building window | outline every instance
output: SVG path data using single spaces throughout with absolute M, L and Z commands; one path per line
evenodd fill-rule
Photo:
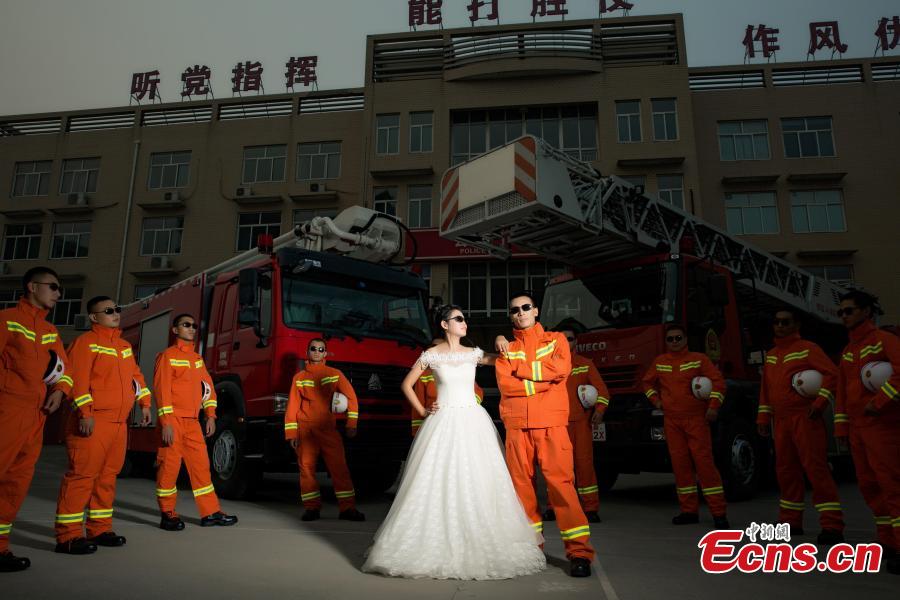
M 541 138 L 553 146 L 580 160 L 591 161 L 597 159 L 597 119 L 596 104 L 571 106 L 458 111 L 451 114 L 451 145 L 452 163 L 456 165 L 471 159 L 491 149 L 499 147 L 520 137 L 525 133 Z
M 180 216 L 160 217 L 144 218 L 142 226 L 141 249 L 140 255 L 145 256 L 173 255 L 180 254 L 182 239 L 184 218 Z
M 15 163 L 15 171 L 13 185 L 12 196 L 17 197 L 40 196 L 44 196 L 48 195 L 52 161 L 29 161 Z
M 659 141 L 669 141 L 678 139 L 676 99 L 672 98 L 667 99 L 655 99 L 651 100 L 652 110 L 652 118 L 654 134 L 654 140 Z
M 51 259 L 80 258 L 87 257 L 91 231 L 91 222 L 72 222 L 70 223 L 55 223 L 53 229 L 50 257 Z
M 6 224 L 4 232 L 2 261 L 38 259 L 39 255 L 42 230 L 40 222 L 30 224 Z
M 76 315 L 80 313 L 83 296 L 83 288 L 72 288 L 62 287 L 60 297 L 49 316 L 49 320 L 56 326 L 70 326 L 74 325 Z
M 281 213 L 276 211 L 268 212 L 240 213 L 237 238 L 237 251 L 245 251 L 257 247 L 258 237 L 264 234 L 271 235 L 273 239 L 280 235 L 281 223 Z
M 426 293 L 430 294 L 431 287 L 430 284 L 432 276 L 432 265 L 425 263 L 420 263 L 413 268 L 413 272 L 417 272 L 424 282 L 426 287 Z
M 771 234 L 779 232 L 779 227 L 776 194 L 772 192 L 755 192 L 753 193 L 744 193 L 726 194 L 725 199 L 727 229 L 729 233 L 741 235 L 756 234 Z
M 832 232 L 841 232 L 846 231 L 846 227 L 841 190 L 816 190 L 812 191 L 791 191 L 791 212 L 794 232 L 799 233 Z
M 639 187 L 646 189 L 646 176 L 642 175 L 619 175 L 619 177 L 634 186 Z
M 20 299 L 25 293 L 21 290 L 0 290 L 0 310 L 3 310 L 16 307 Z
M 293 210 L 292 221 L 292 225 L 295 226 L 309 221 L 316 217 L 320 216 L 324 217 L 335 218 L 339 213 L 338 209 L 332 208 L 307 208 L 303 209 L 297 209 Z
M 450 294 L 452 303 L 466 307 L 467 314 L 498 317 L 508 315 L 508 303 L 510 294 L 524 290 L 531 290 L 540 297 L 549 277 L 562 273 L 563 267 L 544 261 L 510 261 L 504 262 L 450 263 Z
M 640 100 L 616 101 L 616 109 L 618 133 L 618 139 L 619 143 L 637 142 L 641 141 Z
M 747 160 L 765 160 L 770 159 L 767 124 L 767 120 L 747 120 L 743 121 L 727 121 L 718 123 L 718 131 L 720 150 L 720 159 L 724 161 Z
M 151 153 L 148 186 L 149 190 L 180 188 L 187 186 L 189 182 L 190 174 L 191 151 L 182 151 L 178 152 Z
M 412 112 L 410 115 L 410 153 L 427 153 L 432 152 L 433 112 Z
M 297 172 L 296 177 L 297 181 L 311 180 L 334 179 L 340 176 L 341 156 L 341 142 L 320 142 L 318 143 L 302 143 L 298 145 Z
M 71 159 L 63 161 L 63 171 L 60 184 L 60 194 L 77 193 L 92 193 L 96 192 L 100 162 L 100 158 L 85 158 L 83 159 Z
M 784 118 L 781 120 L 785 153 L 786 158 L 827 157 L 835 155 L 831 117 Z
M 801 268 L 809 273 L 838 285 L 848 285 L 853 283 L 853 271 L 851 265 L 823 265 L 821 266 L 803 266 Z
M 373 210 L 393 216 L 397 215 L 397 187 L 374 187 L 373 204 Z
M 658 189 L 658 196 L 661 201 L 666 202 L 679 208 L 684 208 L 684 200 L 683 179 L 683 175 L 657 175 Z
M 427 228 L 431 227 L 432 200 L 432 185 L 410 185 L 408 188 L 408 198 L 409 206 L 407 224 L 412 229 L 423 228 Z
M 158 290 L 164 289 L 169 286 L 162 284 L 141 284 L 135 286 L 134 293 L 134 300 L 139 300 L 156 294 Z
M 267 182 L 278 182 L 285 181 L 286 145 L 272 145 L 266 146 L 244 147 L 242 183 L 249 184 Z
M 381 155 L 399 154 L 399 138 L 400 118 L 400 114 L 392 114 L 388 115 L 376 115 L 376 154 Z

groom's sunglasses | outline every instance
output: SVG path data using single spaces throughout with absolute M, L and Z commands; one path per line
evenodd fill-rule
M 514 306 L 509 308 L 509 315 L 515 315 L 521 312 L 527 312 L 533 309 L 533 305 L 528 303 L 520 306 Z

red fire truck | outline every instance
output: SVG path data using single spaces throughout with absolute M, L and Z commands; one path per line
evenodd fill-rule
M 398 385 L 431 337 L 425 303 L 427 290 L 421 278 L 407 270 L 387 263 L 401 252 L 402 234 L 397 222 L 363 207 L 351 207 L 333 219 L 319 217 L 264 245 L 215 266 L 124 308 L 122 322 L 123 336 L 133 344 L 147 382 L 152 382 L 156 355 L 172 343 L 171 320 L 179 313 L 191 313 L 200 323 L 198 350 L 214 380 L 218 401 L 216 434 L 209 441 L 213 478 L 217 491 L 225 497 L 242 498 L 251 493 L 265 471 L 289 470 L 296 457 L 284 441 L 283 418 L 292 376 L 301 368 L 310 338 L 323 336 L 328 342 L 329 364 L 345 372 L 360 399 L 359 435 L 346 443 L 356 487 L 386 488 L 394 481 L 409 444 L 409 411 Z M 148 458 L 160 446 L 156 426 L 140 427 L 137 412 L 132 417 L 128 448 L 132 459 Z
M 663 430 L 663 414 L 646 400 L 638 383 L 654 357 L 664 352 L 663 329 L 667 323 L 686 323 L 690 349 L 707 353 L 728 379 L 727 397 L 714 432 L 717 461 L 730 499 L 751 497 L 770 465 L 769 443 L 757 437 L 755 423 L 758 404 L 759 374 L 765 351 L 772 346 L 770 314 L 780 306 L 791 306 L 805 317 L 802 333 L 836 356 L 847 339 L 835 313 L 841 289 L 733 236 L 683 210 L 645 195 L 642 190 L 615 176 L 603 177 L 590 165 L 578 161 L 529 135 L 446 172 L 442 180 L 441 235 L 504 257 L 512 245 L 568 265 L 569 272 L 549 282 L 541 302 L 541 321 L 548 327 L 567 321 L 579 330 L 577 351 L 593 360 L 613 394 L 604 423 L 594 429 L 596 465 L 601 486 L 611 487 L 619 474 L 671 470 Z

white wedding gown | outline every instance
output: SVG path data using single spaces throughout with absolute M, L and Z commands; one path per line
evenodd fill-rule
M 545 568 L 546 560 L 541 548 L 542 536 L 534 531 L 526 516 L 512 484 L 503 456 L 498 433 L 488 414 L 477 402 L 474 395 L 475 369 L 483 354 L 479 348 L 450 354 L 423 353 L 419 362 L 433 370 L 438 388 L 438 411 L 426 419 L 417 434 L 407 459 L 399 490 L 386 518 L 376 534 L 362 571 L 412 578 L 457 579 L 505 579 L 538 572 Z

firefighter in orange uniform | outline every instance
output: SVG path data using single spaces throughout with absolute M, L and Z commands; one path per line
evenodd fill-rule
M 15 517 L 27 493 L 42 446 L 45 415 L 55 411 L 72 386 L 72 378 L 64 372 L 68 360 L 56 328 L 46 320 L 48 312 L 53 309 L 62 293 L 56 273 L 49 268 L 36 267 L 27 271 L 22 280 L 24 295 L 15 307 L 0 311 L 0 572 L 22 571 L 30 566 L 29 558 L 15 556 L 9 550 L 9 537 Z M 48 386 L 53 389 L 47 396 Z
M 93 329 L 75 340 L 69 351 L 74 386 L 72 392 L 74 410 L 68 415 L 65 438 L 69 462 L 59 493 L 55 525 L 57 542 L 56 552 L 78 554 L 91 553 L 90 545 L 115 547 L 125 545 L 126 539 L 112 532 L 112 518 L 117 476 L 124 462 L 127 439 L 127 422 L 136 399 L 140 402 L 143 426 L 150 423 L 150 393 L 133 355 L 131 344 L 122 339 L 119 327 L 121 308 L 108 296 L 98 296 L 88 301 L 87 310 Z M 84 535 L 85 506 L 87 510 L 87 540 Z
M 813 503 L 818 512 L 821 528 L 817 543 L 831 545 L 842 542 L 844 525 L 838 492 L 827 463 L 827 435 L 822 415 L 833 396 L 837 381 L 837 369 L 818 345 L 802 339 L 799 334 L 799 323 L 793 310 L 786 308 L 775 313 L 774 325 L 775 347 L 767 353 L 760 386 L 760 397 L 757 422 L 760 435 L 771 436 L 771 422 L 774 418 L 776 470 L 781 495 L 779 521 L 790 524 L 792 533 L 802 534 L 805 487 L 804 472 L 813 487 Z M 822 374 L 822 383 L 814 399 L 803 395 L 793 387 L 794 375 L 813 370 Z
M 648 399 L 664 412 L 664 431 L 674 473 L 681 512 L 672 519 L 673 525 L 699 523 L 697 479 L 699 477 L 703 493 L 717 529 L 729 529 L 724 492 L 720 475 L 714 463 L 709 422 L 715 421 L 724 398 L 725 380 L 705 354 L 687 351 L 686 331 L 680 326 L 671 325 L 666 328 L 665 342 L 668 352 L 656 357 L 642 380 L 642 386 Z M 699 376 L 707 377 L 713 384 L 708 403 L 695 397 L 692 388 L 692 379 Z
M 158 355 L 155 370 L 153 390 L 157 401 L 157 410 L 163 445 L 158 452 L 157 499 L 161 514 L 160 528 L 170 531 L 181 531 L 185 525 L 175 511 L 177 496 L 176 482 L 183 460 L 187 468 L 194 498 L 201 516 L 201 526 L 230 526 L 237 522 L 237 517 L 222 512 L 211 479 L 207 447 L 198 418 L 201 407 L 205 414 L 205 437 L 214 435 L 217 403 L 214 385 L 202 358 L 194 349 L 197 323 L 190 314 L 180 314 L 174 319 L 172 330 L 177 342 Z
M 535 529 L 540 532 L 543 527 L 534 486 L 535 462 L 539 464 L 547 484 L 549 500 L 555 510 L 573 578 L 590 576 L 594 551 L 589 542 L 590 528 L 580 504 L 574 485 L 573 449 L 567 429 L 569 406 L 566 381 L 572 369 L 568 344 L 562 334 L 545 331 L 537 321 L 538 309 L 530 295 L 523 292 L 511 298 L 509 308 L 515 336 L 507 351 L 498 358 L 495 365 L 498 385 L 501 393 L 500 412 L 506 431 L 506 458 L 510 474 L 519 498 Z
M 325 341 L 317 338 L 309 342 L 306 366 L 293 377 L 285 418 L 285 436 L 297 454 L 300 477 L 301 499 L 305 509 L 302 520 L 311 521 L 319 519 L 322 504 L 319 486 L 316 480 L 316 466 L 320 453 L 332 478 L 338 503 L 340 520 L 365 521 L 365 516 L 355 508 L 355 492 L 346 461 L 342 440 L 337 430 L 332 404 L 336 393 L 341 393 L 347 400 L 346 434 L 348 438 L 356 437 L 358 418 L 358 400 L 349 381 L 342 372 L 324 364 L 327 352 Z
M 413 388 L 414 393 L 425 408 L 428 414 L 430 414 L 430 410 L 437 398 L 437 388 L 433 374 L 430 369 L 426 369 L 419 378 Z M 424 419 L 416 414 L 414 409 L 410 409 L 413 411 L 411 416 L 412 436 L 415 436 L 419 428 L 423 423 Z M 476 382 L 474 391 L 477 402 L 481 405 L 483 398 L 483 390 Z
M 879 542 L 883 546 L 887 571 L 900 575 L 900 433 L 900 339 L 877 328 L 871 319 L 880 312 L 876 298 L 862 291 L 851 291 L 842 297 L 838 313 L 849 332 L 850 342 L 844 350 L 839 365 L 839 380 L 835 411 L 835 435 L 840 445 L 846 449 L 848 441 L 853 458 L 860 492 L 874 514 Z M 880 385 L 870 380 L 873 372 L 881 371 L 883 380 Z
M 598 514 L 599 504 L 599 491 L 593 457 L 594 446 L 592 426 L 601 423 L 609 402 L 609 392 L 601 376 L 591 360 L 575 353 L 576 343 L 576 335 L 572 329 L 560 329 L 568 342 L 572 363 L 572 370 L 566 382 L 569 404 L 569 414 L 568 431 L 574 453 L 575 486 L 582 507 L 589 522 L 597 523 L 601 521 Z M 579 395 L 579 387 L 590 384 L 596 391 L 596 399 L 592 407 L 586 408 Z M 555 511 L 549 505 L 543 516 L 545 521 L 555 520 Z

